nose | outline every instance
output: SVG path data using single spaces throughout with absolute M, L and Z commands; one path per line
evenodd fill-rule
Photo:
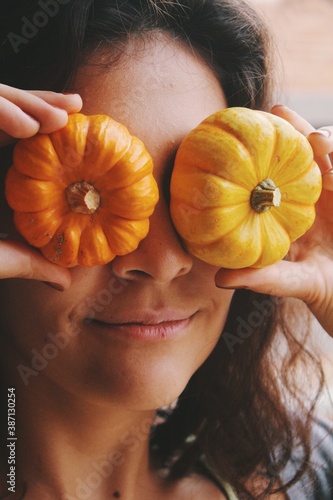
M 181 243 L 178 236 L 173 227 L 168 207 L 165 200 L 160 200 L 153 214 L 150 219 L 150 226 L 148 234 L 144 240 L 142 240 L 137 249 L 129 254 L 122 256 L 117 256 L 111 263 L 111 267 L 114 274 L 119 278 L 127 280 L 149 280 L 158 284 L 165 284 L 178 277 L 185 275 L 191 270 L 193 262 L 192 256 L 186 252 Z

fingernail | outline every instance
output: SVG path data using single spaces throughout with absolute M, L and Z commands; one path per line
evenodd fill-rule
M 43 283 L 52 288 L 58 291 L 63 291 L 66 289 L 63 286 L 57 283 L 50 282 L 44 281 Z
M 248 289 L 248 287 L 246 286 L 229 286 L 219 285 L 215 283 L 216 287 L 221 289 L 232 290 Z
M 327 138 L 329 138 L 331 135 L 331 131 L 327 129 L 321 128 L 322 129 L 318 129 L 312 133 L 315 134 L 319 134 Z

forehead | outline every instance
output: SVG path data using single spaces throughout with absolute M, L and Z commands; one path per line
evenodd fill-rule
M 85 66 L 79 70 L 75 84 L 75 90 L 81 94 L 84 103 L 83 112 L 87 114 L 106 114 L 127 126 L 131 133 L 138 136 L 147 146 L 151 143 L 150 150 L 155 148 L 164 141 L 176 142 L 181 140 L 189 131 L 210 114 L 226 106 L 224 94 L 214 73 L 197 53 L 190 48 L 166 35 L 157 34 L 144 38 L 133 38 L 123 47 L 120 55 L 114 64 L 107 64 L 112 58 L 104 50 L 93 55 Z

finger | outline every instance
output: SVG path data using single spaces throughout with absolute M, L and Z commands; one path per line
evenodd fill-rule
M 32 279 L 49 282 L 60 285 L 63 289 L 67 289 L 71 283 L 71 275 L 69 270 L 50 262 L 45 259 L 39 251 L 30 247 L 24 243 L 19 241 L 6 241 L 2 240 L 0 243 L 0 279 L 9 278 L 21 278 Z
M 271 108 L 271 113 L 284 119 L 288 121 L 296 129 L 307 137 L 310 133 L 315 131 L 315 129 L 307 120 L 302 117 L 296 112 L 288 107 L 284 105 L 276 105 Z
M 10 136 L 14 138 L 26 138 L 35 135 L 39 131 L 40 123 L 29 115 L 26 114 L 20 107 L 8 100 L 0 96 L 1 121 L 2 135 L 7 138 Z
M 329 191 L 333 191 L 333 171 L 331 170 L 326 172 L 325 172 L 322 177 L 322 184 L 323 188 Z
M 330 154 L 333 152 L 333 127 L 328 126 L 323 128 L 318 129 L 308 135 L 307 138 L 311 145 L 313 149 L 316 156 L 322 156 Z
M 0 85 L 0 95 L 24 111 L 28 115 L 34 118 L 40 125 L 39 131 L 42 133 L 50 133 L 63 127 L 67 124 L 68 118 L 68 114 L 67 110 L 50 104 L 47 101 L 40 97 L 41 93 L 38 96 L 38 91 L 29 92 L 14 88 L 4 85 Z M 45 95 L 48 99 L 56 101 L 58 98 L 58 103 L 66 101 L 66 96 L 57 98 L 56 96 L 51 97 L 51 92 L 46 92 Z M 70 104 L 70 109 L 73 109 L 73 103 Z M 68 102 L 72 101 L 71 97 Z
M 60 93 L 51 91 L 37 90 L 24 90 L 9 86 L 4 84 L 0 84 L 0 95 L 14 102 L 29 102 L 30 96 L 34 96 L 53 106 L 64 109 L 70 113 L 77 112 L 82 108 L 82 100 L 79 94 L 75 93 Z
M 323 188 L 333 191 L 333 175 L 329 172 L 332 167 L 332 161 L 328 154 L 333 152 L 333 127 L 325 127 L 322 129 L 317 130 L 312 126 L 303 118 L 297 113 L 284 105 L 276 105 L 271 109 L 271 113 L 285 119 L 295 127 L 300 132 L 307 137 L 314 151 L 315 159 L 323 175 Z
M 66 110 L 69 114 L 79 112 L 83 106 L 82 100 L 79 94 L 65 94 L 48 91 L 27 91 L 27 92 L 36 96 L 42 99 L 49 104 L 56 107 Z
M 324 128 L 321 128 L 311 133 L 307 137 L 313 149 L 315 157 L 315 160 L 320 168 L 323 175 L 323 188 L 330 191 L 333 191 L 333 163 L 332 165 L 333 157 L 333 127 L 329 126 Z
M 243 288 L 248 288 L 256 292 L 268 294 L 280 297 L 292 297 L 310 301 L 310 296 L 313 289 L 313 269 L 311 263 L 308 262 L 304 263 L 300 262 L 296 263 L 282 260 L 275 264 L 264 268 L 256 269 L 249 268 L 238 270 L 227 270 L 223 269 L 219 270 L 215 277 L 216 286 L 220 288 L 236 289 Z

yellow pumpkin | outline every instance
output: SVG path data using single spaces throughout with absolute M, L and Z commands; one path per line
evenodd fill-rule
M 6 198 L 14 213 L 14 221 L 18 230 L 28 243 L 41 249 L 42 254 L 49 260 L 65 267 L 102 265 L 109 262 L 117 255 L 124 255 L 136 249 L 140 241 L 148 234 L 149 218 L 153 212 L 158 199 L 158 189 L 153 174 L 153 165 L 151 157 L 140 140 L 130 134 L 123 125 L 104 115 L 87 116 L 78 113 L 69 116 L 68 124 L 62 129 L 48 135 L 38 135 L 18 142 L 14 149 L 13 163 L 6 176 Z
M 321 194 L 321 175 L 318 165 L 314 162 L 312 149 L 307 139 L 285 120 L 266 112 L 234 107 L 220 111 L 207 118 L 184 138 L 177 153 L 171 180 L 170 193 L 170 205 L 171 215 L 176 229 L 190 253 L 209 264 L 230 269 L 267 266 L 285 257 L 289 250 L 290 244 L 310 228 L 315 218 L 315 204 Z

